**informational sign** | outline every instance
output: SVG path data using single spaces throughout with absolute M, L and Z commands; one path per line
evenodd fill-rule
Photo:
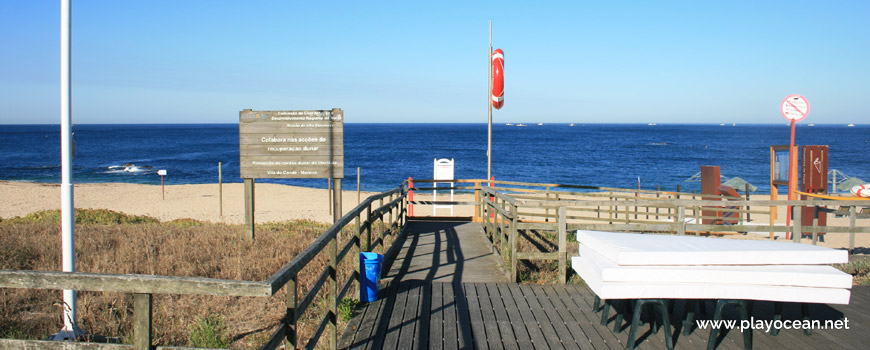
M 343 111 L 339 109 L 327 110 L 285 111 L 262 111 L 244 110 L 240 112 L 239 124 L 240 150 L 240 174 L 242 178 L 344 178 Z
M 167 174 L 167 170 L 159 170 L 158 169 L 157 174 L 161 176 L 166 176 Z
M 794 94 L 787 97 L 782 101 L 781 108 L 781 112 L 784 118 L 788 120 L 798 122 L 806 118 L 810 110 L 810 105 L 807 99 L 801 95 Z
M 454 159 L 436 159 L 434 161 L 434 180 L 445 180 L 450 181 L 454 180 Z M 453 205 L 439 205 L 435 204 L 433 207 L 433 214 L 434 216 L 439 208 L 449 208 L 451 217 L 453 214 Z M 437 181 L 433 185 L 433 201 L 437 203 Z M 451 187 L 450 192 L 450 201 L 452 202 L 454 198 L 453 182 L 449 182 Z
M 434 180 L 454 180 L 454 159 L 434 159 Z

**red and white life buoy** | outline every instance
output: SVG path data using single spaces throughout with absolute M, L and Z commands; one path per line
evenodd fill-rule
M 496 49 L 492 55 L 492 81 L 491 102 L 493 107 L 497 109 L 503 108 L 504 100 L 504 55 L 502 49 Z
M 858 185 L 851 188 L 850 192 L 854 195 L 860 197 L 870 197 L 870 184 L 865 184 L 861 185 Z

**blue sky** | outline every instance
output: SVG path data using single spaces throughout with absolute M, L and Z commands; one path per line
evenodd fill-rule
M 803 123 L 870 123 L 867 93 L 870 86 L 870 1 L 688 1 L 450 2 L 218 1 L 115 1 L 73 0 L 73 122 L 83 123 L 236 123 L 239 109 L 276 110 L 343 108 L 349 122 L 486 122 L 488 22 L 493 21 L 493 46 L 505 51 L 505 107 L 494 112 L 494 122 L 739 123 L 785 123 L 779 112 L 780 101 L 789 94 L 803 94 L 811 102 L 811 113 Z M 0 0 L 0 124 L 59 123 L 59 1 Z

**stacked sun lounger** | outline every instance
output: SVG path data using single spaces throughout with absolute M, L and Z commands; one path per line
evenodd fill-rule
M 572 258 L 572 267 L 600 299 L 682 299 L 761 300 L 784 302 L 849 304 L 852 276 L 836 269 L 829 264 L 848 262 L 847 251 L 810 245 L 786 242 L 726 239 L 685 236 L 578 231 L 579 255 Z

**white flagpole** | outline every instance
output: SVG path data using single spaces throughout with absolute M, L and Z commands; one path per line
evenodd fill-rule
M 71 159 L 72 151 L 71 126 L 71 0 L 61 0 L 61 72 L 60 77 L 61 89 L 61 163 L 62 171 L 61 176 L 62 236 L 62 271 L 67 272 L 75 272 L 74 223 L 72 171 Z M 72 290 L 63 290 L 63 297 L 64 304 L 63 311 L 64 329 L 54 338 L 69 339 L 75 339 L 77 328 L 75 324 L 77 319 L 76 304 L 76 292 Z

